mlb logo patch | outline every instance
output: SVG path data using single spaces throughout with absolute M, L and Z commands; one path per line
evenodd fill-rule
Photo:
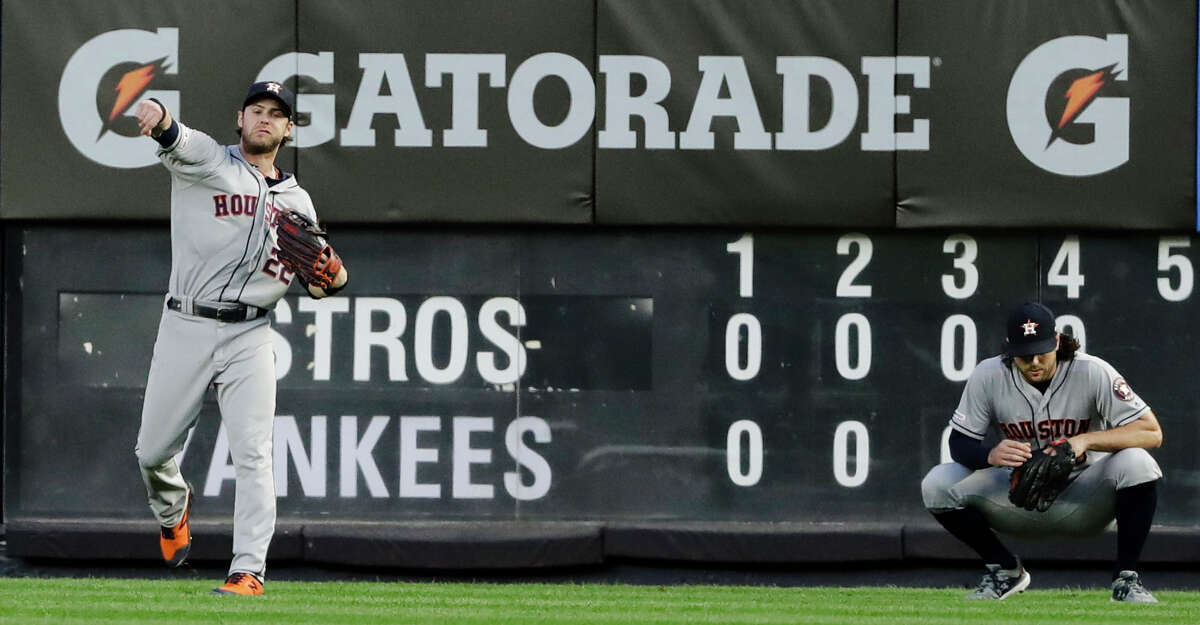
M 1123 401 L 1131 401 L 1135 396 L 1129 384 L 1122 378 L 1117 378 L 1113 384 L 1113 391 L 1116 396 Z

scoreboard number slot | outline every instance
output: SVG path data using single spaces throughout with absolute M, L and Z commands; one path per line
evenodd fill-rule
M 1080 295 L 1080 289 L 1085 283 L 1085 278 L 1080 269 L 1080 243 L 1078 235 L 1067 235 L 1058 250 L 1047 274 L 1047 284 L 1051 286 L 1058 286 L 1066 288 L 1068 299 L 1078 299 Z
M 955 299 L 965 299 L 971 297 L 977 291 L 979 280 L 979 272 L 974 263 L 978 256 L 978 244 L 974 238 L 966 234 L 955 234 L 947 237 L 943 245 L 943 252 L 956 255 L 953 259 L 953 268 L 961 273 L 961 284 L 956 280 L 956 276 L 944 273 L 941 277 L 941 283 L 944 293 L 948 296 Z
M 851 488 L 862 486 L 867 480 L 869 473 L 870 443 L 868 430 L 862 422 L 853 420 L 840 423 L 835 430 L 833 446 L 833 471 L 835 479 L 841 486 Z M 851 438 L 854 442 L 854 466 L 852 472 L 849 463 Z
M 1160 296 L 1165 300 L 1171 302 L 1179 302 L 1187 300 L 1192 293 L 1194 276 L 1193 267 L 1189 257 L 1183 254 L 1172 253 L 1175 248 L 1190 249 L 1190 236 L 1168 236 L 1160 238 L 1158 245 L 1157 258 L 1157 270 L 1169 274 L 1156 278 L 1156 285 Z M 1177 272 L 1178 284 L 1174 286 L 1170 272 Z
M 835 326 L 835 361 L 838 372 L 846 380 L 859 380 L 865 378 L 870 371 L 872 358 L 871 325 L 866 316 L 860 313 L 846 313 L 840 317 Z M 851 330 L 854 330 L 854 350 L 851 349 Z
M 942 374 L 948 380 L 957 382 L 966 380 L 972 372 L 977 361 L 977 330 L 974 322 L 971 317 L 963 314 L 954 314 L 947 318 L 943 324 L 941 332 L 940 360 Z M 957 338 L 961 335 L 962 339 L 960 344 Z
M 757 423 L 751 420 L 744 419 L 733 422 L 728 429 L 726 445 L 727 473 L 732 483 L 742 487 L 754 486 L 761 480 L 763 468 L 763 439 L 761 430 Z
M 736 380 L 745 381 L 755 378 L 759 374 L 762 357 L 762 334 L 760 322 L 754 315 L 747 313 L 737 313 L 731 316 L 727 324 L 725 336 L 725 366 L 730 377 Z M 742 358 L 742 345 L 745 346 L 745 359 Z M 743 341 L 743 330 L 745 338 Z
M 855 284 L 855 280 L 868 265 L 873 255 L 873 243 L 867 235 L 859 233 L 849 233 L 839 238 L 836 250 L 838 255 L 850 255 L 852 248 L 857 248 L 857 254 L 843 272 L 836 285 L 836 297 L 841 297 L 868 298 L 872 296 L 872 285 Z
M 739 296 L 747 298 L 753 297 L 753 254 L 754 242 L 752 233 L 745 233 L 742 237 L 735 241 L 727 244 L 726 249 L 729 253 L 739 255 Z

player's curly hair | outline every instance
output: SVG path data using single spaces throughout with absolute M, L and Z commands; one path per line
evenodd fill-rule
M 1057 360 L 1060 362 L 1065 362 L 1073 359 L 1080 348 L 1080 342 L 1069 333 L 1060 333 L 1060 343 L 1057 352 Z
M 1074 358 L 1080 347 L 1079 341 L 1069 333 L 1059 333 L 1060 340 L 1059 347 L 1056 351 L 1056 356 L 1058 363 L 1066 362 Z M 1012 364 L 1013 357 L 1005 354 L 1002 358 L 1003 363 L 1007 366 Z

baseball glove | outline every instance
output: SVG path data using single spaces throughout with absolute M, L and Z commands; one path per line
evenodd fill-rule
M 307 285 L 324 289 L 330 286 L 342 267 L 342 260 L 327 242 L 327 234 L 320 226 L 304 215 L 295 211 L 289 211 L 281 214 L 276 226 L 277 246 L 277 257 L 282 264 L 297 275 Z
M 1049 509 L 1057 497 L 1070 483 L 1070 475 L 1076 463 L 1075 455 L 1072 447 L 1064 438 L 1051 443 L 1045 447 L 1034 451 L 1031 458 L 1013 471 L 1010 484 L 1009 499 L 1013 504 L 1026 510 L 1044 512 Z

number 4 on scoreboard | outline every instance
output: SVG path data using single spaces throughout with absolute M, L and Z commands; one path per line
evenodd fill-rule
M 1084 275 L 1080 271 L 1080 244 L 1078 235 L 1068 235 L 1064 240 L 1051 264 L 1047 277 L 1047 284 L 1051 286 L 1059 286 L 1067 288 L 1067 298 L 1072 299 L 1079 299 L 1080 289 L 1085 283 Z

